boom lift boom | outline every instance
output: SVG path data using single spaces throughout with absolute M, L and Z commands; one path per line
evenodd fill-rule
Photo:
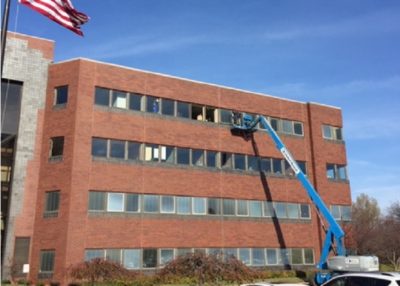
M 330 252 L 335 252 L 336 256 L 332 261 L 332 266 L 337 270 L 345 271 L 350 269 L 347 265 L 356 263 L 360 265 L 364 260 L 361 258 L 366 258 L 368 261 L 373 260 L 373 267 L 366 267 L 365 271 L 377 271 L 376 264 L 378 264 L 376 257 L 366 257 L 356 256 L 346 257 L 346 250 L 344 244 L 344 232 L 333 216 L 330 211 L 321 198 L 283 143 L 267 119 L 263 116 L 252 116 L 248 114 L 233 113 L 233 129 L 247 133 L 258 131 L 257 124 L 258 124 L 268 133 L 274 142 L 277 148 L 282 154 L 294 172 L 296 177 L 300 181 L 317 210 L 323 217 L 329 225 L 326 231 L 326 235 L 317 269 L 322 270 L 329 270 L 328 259 Z M 319 285 L 327 281 L 332 277 L 331 273 L 318 272 L 315 281 Z M 358 271 L 360 268 L 355 267 Z

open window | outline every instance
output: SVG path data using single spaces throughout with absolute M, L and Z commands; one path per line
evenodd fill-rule
M 61 159 L 63 155 L 64 143 L 64 137 L 60 136 L 56 137 L 52 137 L 50 140 L 50 159 Z
M 191 113 L 191 117 L 193 120 L 204 121 L 203 110 L 203 106 L 194 104 L 192 104 Z

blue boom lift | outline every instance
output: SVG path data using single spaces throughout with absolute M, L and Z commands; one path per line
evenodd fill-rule
M 326 235 L 319 261 L 316 268 L 321 271 L 316 273 L 315 281 L 318 286 L 330 279 L 336 272 L 351 271 L 379 271 L 379 265 L 377 257 L 373 256 L 346 256 L 346 250 L 344 244 L 344 232 L 331 213 L 321 198 L 281 140 L 267 119 L 263 116 L 254 116 L 247 114 L 234 112 L 232 115 L 232 130 L 246 133 L 250 133 L 259 130 L 263 130 L 267 132 L 274 142 L 277 148 L 282 154 L 307 192 L 309 197 L 316 208 L 319 214 L 323 216 L 329 227 L 325 230 Z M 330 252 L 334 252 L 336 256 L 329 258 Z

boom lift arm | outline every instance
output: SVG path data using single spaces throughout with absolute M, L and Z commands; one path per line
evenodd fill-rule
M 237 130 L 245 132 L 256 132 L 258 122 L 262 128 L 268 133 L 274 142 L 277 148 L 282 154 L 291 167 L 298 179 L 306 190 L 309 197 L 315 206 L 317 210 L 324 218 L 328 224 L 326 235 L 321 254 L 320 259 L 317 265 L 317 269 L 324 270 L 328 269 L 327 263 L 330 252 L 335 250 L 336 245 L 336 255 L 341 256 L 345 256 L 346 252 L 344 244 L 344 232 L 331 213 L 317 192 L 296 162 L 266 118 L 262 116 L 253 116 L 246 114 L 242 114 L 234 113 L 233 118 L 233 130 Z M 330 279 L 332 276 L 328 273 L 323 273 L 319 272 L 316 277 L 316 281 L 319 285 Z

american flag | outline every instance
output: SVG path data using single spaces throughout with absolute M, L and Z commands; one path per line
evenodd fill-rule
M 70 0 L 19 0 L 20 3 L 25 5 L 29 7 L 47 17 L 59 24 L 72 31 L 82 36 L 84 36 L 79 26 L 85 23 L 90 19 L 87 15 L 76 10 L 73 6 Z

